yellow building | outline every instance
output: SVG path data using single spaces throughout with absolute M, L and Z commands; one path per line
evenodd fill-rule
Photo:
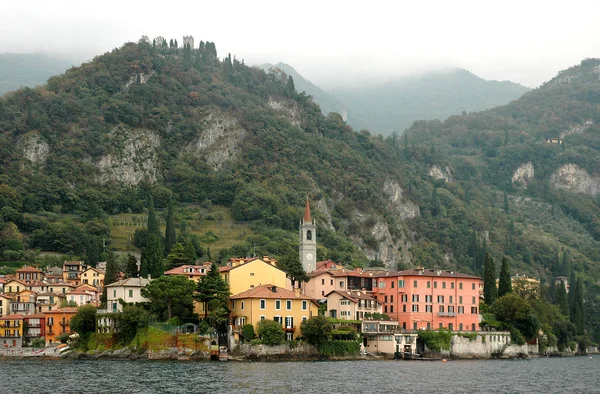
M 300 288 L 293 291 L 270 284 L 262 284 L 230 297 L 232 328 L 236 342 L 238 340 L 243 325 L 248 324 L 256 325 L 259 321 L 267 319 L 279 322 L 287 335 L 287 339 L 291 340 L 301 335 L 300 324 L 314 316 L 318 315 L 318 305 L 316 301 L 307 296 L 300 294 Z
M 24 316 L 20 314 L 12 314 L 0 318 L 0 344 L 3 348 L 14 347 L 22 347 L 23 328 L 23 324 Z
M 88 284 L 97 288 L 103 287 L 105 274 L 101 271 L 95 268 L 88 268 L 80 274 L 80 284 Z
M 227 266 L 219 268 L 222 277 L 229 285 L 230 293 L 234 295 L 244 291 L 264 284 L 268 284 L 284 288 L 289 288 L 285 272 L 277 267 L 277 261 L 266 256 L 262 259 L 258 258 L 246 259 L 231 259 Z

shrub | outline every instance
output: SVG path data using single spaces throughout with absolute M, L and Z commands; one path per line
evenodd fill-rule
M 306 321 L 302 322 L 301 327 L 302 335 L 305 340 L 310 344 L 320 349 L 321 346 L 330 338 L 332 330 L 332 325 L 326 317 L 318 315 L 320 316 L 315 316 Z
M 439 331 L 420 331 L 417 336 L 423 341 L 429 350 L 438 352 L 442 350 L 448 350 L 450 349 L 452 333 L 441 328 L 440 327 Z
M 525 338 L 521 332 L 516 328 L 511 326 L 510 330 L 511 338 L 511 343 L 513 343 L 519 345 L 524 345 L 526 342 Z
M 259 345 L 264 343 L 259 339 L 254 339 L 250 341 L 250 344 L 253 345 Z
M 477 340 L 476 339 L 478 335 L 477 333 L 458 333 L 457 335 L 460 337 L 467 338 L 471 341 Z
M 247 324 L 242 327 L 242 337 L 243 337 L 245 341 L 251 341 L 256 338 L 255 337 L 254 326 L 251 324 Z
M 65 344 L 69 339 L 69 334 L 67 333 L 63 333 L 59 335 L 55 338 L 58 340 L 62 343 Z
M 354 355 L 359 354 L 360 350 L 360 341 L 335 341 L 333 340 L 324 342 L 320 347 L 321 353 L 326 356 L 335 356 Z
M 279 345 L 283 344 L 285 341 L 285 333 L 283 329 L 280 324 L 272 320 L 261 320 L 257 325 L 257 332 L 259 336 L 263 343 L 270 346 Z

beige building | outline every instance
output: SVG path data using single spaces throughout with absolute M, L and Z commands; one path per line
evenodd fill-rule
M 362 320 L 365 316 L 366 313 L 368 317 L 374 313 L 382 314 L 382 306 L 375 298 L 371 296 L 365 291 L 351 291 L 343 292 L 335 290 L 326 295 L 327 303 L 327 316 L 345 320 Z
M 129 279 L 120 280 L 114 283 L 112 283 L 106 286 L 107 292 L 107 310 L 114 312 L 122 312 L 123 307 L 119 301 L 120 299 L 127 303 L 138 303 L 147 302 L 151 301 L 141 295 L 141 289 L 151 282 L 149 279 L 143 278 L 127 278 Z
M 95 287 L 99 288 L 103 286 L 105 274 L 101 271 L 95 268 L 90 267 L 83 271 L 80 275 L 80 284 L 88 284 Z

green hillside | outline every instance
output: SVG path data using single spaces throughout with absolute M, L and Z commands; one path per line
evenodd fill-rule
M 373 132 L 388 135 L 394 132 L 401 133 L 415 121 L 423 119 L 444 119 L 450 116 L 462 113 L 482 110 L 505 104 L 516 99 L 530 89 L 508 81 L 487 81 L 465 70 L 454 69 L 443 72 L 434 72 L 391 80 L 385 83 L 343 87 L 337 88 L 332 92 L 348 107 L 348 123 L 356 128 L 365 128 Z
M 297 227 L 307 195 L 318 224 L 319 259 L 331 259 L 349 266 L 382 265 L 393 268 L 421 265 L 481 274 L 486 251 L 498 261 L 506 255 L 514 272 L 527 273 L 553 284 L 553 276 L 573 273 L 584 281 L 589 331 L 598 332 L 600 268 L 599 130 L 600 60 L 586 60 L 506 106 L 438 121 L 419 121 L 403 136 L 373 136 L 368 131 L 355 132 L 336 114 L 323 115 L 307 94 L 298 93 L 285 72 L 248 67 L 228 54 L 219 60 L 214 43 L 202 42 L 199 49 L 168 47 L 144 41 L 131 43 L 48 80 L 44 87 L 22 89 L 0 98 L 0 250 L 3 260 L 38 261 L 40 252 L 57 252 L 97 262 L 105 239 L 110 250 L 137 251 L 135 230 L 142 227 L 151 194 L 163 224 L 168 201 L 175 200 L 175 221 L 179 238 L 195 240 L 198 257 L 222 262 L 231 256 L 269 255 L 282 259 L 297 255 Z M 550 137 L 564 139 L 564 144 L 547 143 Z

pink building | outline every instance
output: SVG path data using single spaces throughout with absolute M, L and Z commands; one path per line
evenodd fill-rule
M 396 272 L 389 272 L 376 275 L 377 281 L 375 292 L 377 299 L 383 306 L 383 313 L 389 315 L 392 320 L 397 320 L 403 329 L 429 329 L 436 330 L 440 328 L 463 331 L 478 331 L 480 319 L 479 308 L 479 286 L 481 278 L 473 276 L 454 272 L 419 267 L 415 269 Z
M 309 281 L 303 285 L 305 294 L 313 299 L 324 300 L 329 292 L 336 291 L 344 292 L 354 290 L 363 290 L 367 292 L 373 291 L 376 280 L 373 273 L 367 273 L 358 268 L 357 270 L 338 269 L 334 269 L 323 271 L 314 271 L 308 274 Z

